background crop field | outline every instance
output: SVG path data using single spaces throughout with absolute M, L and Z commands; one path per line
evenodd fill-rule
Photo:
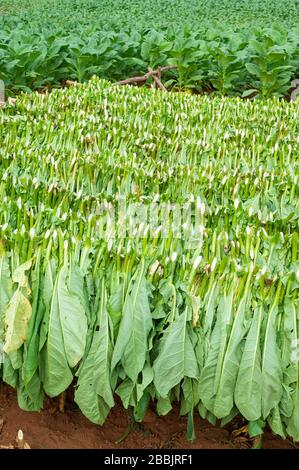
M 209 22 L 214 21 L 221 26 L 236 28 L 272 26 L 275 21 L 287 27 L 298 26 L 299 18 L 299 4 L 298 0 L 208 0 L 70 0 L 35 0 L 30 2 L 23 0 L 5 0 L 1 2 L 0 11 L 4 16 L 1 22 L 12 22 L 23 23 L 29 28 L 34 29 L 39 27 L 49 29 L 62 27 L 66 30 L 77 30 L 83 27 L 109 28 L 113 26 L 120 29 L 125 27 L 162 29 L 172 27 L 179 29 L 186 24 L 197 30 L 206 28 Z
M 156 67 L 170 64 L 178 66 L 178 70 L 163 77 L 168 88 L 191 89 L 199 93 L 212 92 L 224 95 L 243 95 L 260 94 L 265 97 L 273 95 L 284 96 L 289 92 L 291 79 L 299 75 L 299 0 L 232 1 L 224 0 L 172 0 L 143 0 L 84 0 L 80 1 L 58 0 L 25 2 L 21 0 L 3 1 L 0 7 L 0 79 L 4 80 L 9 93 L 56 86 L 69 79 L 84 82 L 93 75 L 112 80 L 120 80 L 146 71 L 148 67 Z

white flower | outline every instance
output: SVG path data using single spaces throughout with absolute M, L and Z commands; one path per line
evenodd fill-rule
M 154 236 L 155 238 L 158 237 L 158 236 L 161 231 L 163 226 L 161 225 L 158 227 L 157 228 L 154 233 Z
M 217 262 L 217 258 L 215 257 L 212 262 L 211 267 L 211 272 L 213 272 L 216 266 Z
M 36 228 L 32 227 L 29 232 L 30 239 L 33 239 L 35 235 L 35 229 Z
M 261 270 L 261 275 L 263 276 L 267 271 L 267 266 L 263 266 L 263 268 Z
M 149 273 L 152 277 L 158 268 L 160 264 L 158 260 L 156 260 L 150 268 L 149 271 Z
M 142 235 L 143 231 L 144 233 L 145 226 L 146 226 L 144 222 L 141 222 L 139 226 L 138 233 L 139 231 L 139 235 Z
M 202 259 L 202 255 L 201 257 L 200 255 L 196 257 L 193 263 L 193 268 L 195 271 L 198 267 Z

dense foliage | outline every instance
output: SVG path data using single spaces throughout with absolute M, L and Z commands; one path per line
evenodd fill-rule
M 29 2 L 25 0 L 2 0 L 0 8 L 2 22 L 20 24 L 32 29 L 53 30 L 62 27 L 67 31 L 89 27 L 98 27 L 102 29 L 114 27 L 123 28 L 133 25 L 140 29 L 152 28 L 165 29 L 171 26 L 177 29 L 190 25 L 194 28 L 199 29 L 204 28 L 204 23 L 226 24 L 228 28 L 247 28 L 254 25 L 258 27 L 271 27 L 275 21 L 288 28 L 298 26 L 299 5 L 297 0 L 252 0 L 213 0 L 169 0 L 152 1 L 148 0 L 33 0 Z
M 9 93 L 58 85 L 68 79 L 85 81 L 93 75 L 114 80 L 121 79 L 146 71 L 148 67 L 162 66 L 166 64 L 176 64 L 179 71 L 170 73 L 165 78 L 167 87 L 191 88 L 198 92 L 213 92 L 225 95 L 245 95 L 259 94 L 265 97 L 275 94 L 279 96 L 286 95 L 290 87 L 291 79 L 297 76 L 299 71 L 299 4 L 297 0 L 266 0 L 242 1 L 172 0 L 154 1 L 144 0 L 81 0 L 76 2 L 68 0 L 40 0 L 29 3 L 18 0 L 11 1 L 3 0 L 0 7 L 0 77 L 4 80 Z
M 238 98 L 210 98 L 132 88 L 121 88 L 95 78 L 89 84 L 54 91 L 49 96 L 34 94 L 18 98 L 16 106 L 0 111 L 0 343 L 3 353 L 0 374 L 3 380 L 17 389 L 20 408 L 38 411 L 43 405 L 44 393 L 56 397 L 76 381 L 75 400 L 84 414 L 95 423 L 103 423 L 118 394 L 126 408 L 132 409 L 136 420 L 141 421 L 152 399 L 160 415 L 167 414 L 175 401 L 181 402 L 181 413 L 189 415 L 188 428 L 191 438 L 193 413 L 198 412 L 212 422 L 219 418 L 224 425 L 239 413 L 249 421 L 252 434 L 260 434 L 266 421 L 275 433 L 299 440 L 298 290 L 299 286 L 298 237 L 299 203 L 299 104 L 277 100 L 242 101 Z M 136 211 L 156 203 L 156 218 L 134 226 L 134 213 L 117 210 L 123 199 Z M 191 216 L 180 224 L 174 218 L 174 208 L 178 206 Z M 125 220 L 132 230 L 122 235 Z M 164 233 L 167 219 L 172 221 Z

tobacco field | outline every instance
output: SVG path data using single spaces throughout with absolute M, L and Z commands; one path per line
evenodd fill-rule
M 162 0 L 158 2 L 136 0 L 132 1 L 114 0 L 82 0 L 73 2 L 69 0 L 35 0 L 29 7 L 27 2 L 20 0 L 3 0 L 0 7 L 0 79 L 4 80 L 7 89 L 11 94 L 34 89 L 48 89 L 54 86 L 59 86 L 69 79 L 84 82 L 94 75 L 114 81 L 129 77 L 159 66 L 176 65 L 178 69 L 166 75 L 165 84 L 168 89 L 191 90 L 197 93 L 209 93 L 232 96 L 287 96 L 292 79 L 299 75 L 299 0 L 238 1 L 218 0 L 212 4 L 209 0 Z

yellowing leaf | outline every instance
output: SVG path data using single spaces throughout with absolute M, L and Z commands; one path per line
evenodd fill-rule
M 17 267 L 12 276 L 13 282 L 18 283 L 20 287 L 28 288 L 28 279 L 24 272 L 28 271 L 31 267 L 32 263 L 32 260 L 28 260 L 28 261 Z
M 17 350 L 21 347 L 25 340 L 26 335 L 26 331 L 28 323 L 32 314 L 32 307 L 29 301 L 23 294 L 20 288 L 18 288 L 8 305 L 6 313 L 5 323 L 7 327 L 5 338 L 5 344 L 3 349 L 7 353 L 12 352 Z

